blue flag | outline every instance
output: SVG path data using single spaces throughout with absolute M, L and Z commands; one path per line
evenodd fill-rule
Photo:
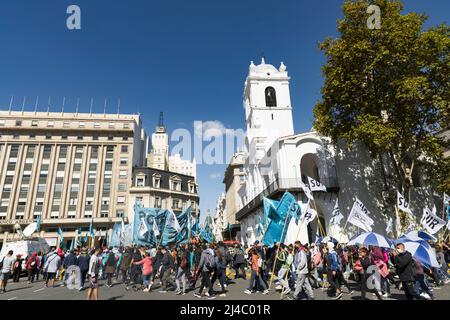
M 65 248 L 65 244 L 62 230 L 59 226 L 57 232 L 60 244 L 60 248 L 61 246 L 64 250 Z
M 37 222 L 36 231 L 40 231 L 41 224 L 42 222 L 42 218 L 40 214 L 37 219 Z
M 288 226 L 293 215 L 291 208 L 295 208 L 294 202 L 297 203 L 297 201 L 293 195 L 286 191 L 280 201 L 271 200 L 269 204 L 264 206 L 264 209 L 270 211 L 263 214 L 270 221 L 262 240 L 263 244 L 269 246 L 273 246 L 277 242 L 284 242 L 286 235 Z
M 95 234 L 94 236 L 93 223 L 93 217 L 91 217 L 91 219 L 89 229 L 89 236 L 92 238 L 94 238 Z

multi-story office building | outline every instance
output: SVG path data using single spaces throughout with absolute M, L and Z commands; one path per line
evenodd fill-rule
M 140 203 L 147 208 L 160 208 L 172 210 L 174 213 L 178 214 L 185 210 L 191 205 L 193 216 L 199 216 L 199 204 L 198 187 L 194 177 L 168 171 L 151 168 L 135 168 L 133 171 L 133 185 L 130 189 L 130 195 L 129 202 L 130 206 L 129 211 L 132 212 L 134 203 Z
M 79 228 L 86 231 L 93 217 L 95 230 L 108 230 L 123 217 L 127 219 L 129 212 L 128 193 L 132 183 L 132 167 L 145 165 L 146 158 L 146 135 L 139 115 L 33 112 L 0 111 L 0 226 L 1 242 L 16 238 L 14 226 L 18 222 L 22 227 L 42 216 L 41 236 L 56 244 L 57 230 L 61 226 L 65 240 L 72 240 L 75 236 L 75 230 Z

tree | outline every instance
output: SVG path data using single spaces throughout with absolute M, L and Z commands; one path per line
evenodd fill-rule
M 381 166 L 385 158 L 393 165 L 398 189 L 408 197 L 409 191 L 413 184 L 413 175 L 419 167 L 430 184 L 438 184 L 440 191 L 450 192 L 450 159 L 443 159 L 443 148 L 449 144 L 438 136 L 439 132 L 447 128 L 450 122 L 449 93 L 450 63 L 449 59 L 450 41 L 450 29 L 445 23 L 425 30 L 424 25 L 427 18 L 424 14 L 412 13 L 402 14 L 403 4 L 398 0 L 359 0 L 349 1 L 343 3 L 344 18 L 338 21 L 339 38 L 333 39 L 329 38 L 320 44 L 320 48 L 325 54 L 327 59 L 323 69 L 325 81 L 322 90 L 322 99 L 316 105 L 314 110 L 315 120 L 314 127 L 320 133 L 330 137 L 334 143 L 343 139 L 350 148 L 356 142 L 363 142 L 373 157 L 379 158 Z M 381 29 L 368 29 L 367 20 L 370 15 L 366 12 L 368 5 L 378 5 L 381 10 Z

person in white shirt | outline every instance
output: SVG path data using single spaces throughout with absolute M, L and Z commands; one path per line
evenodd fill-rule
M 99 257 L 98 257 L 101 250 L 100 248 L 96 248 L 90 259 L 89 266 L 88 274 L 89 282 L 90 286 L 87 292 L 87 300 L 91 300 L 93 293 L 94 299 L 94 300 L 98 300 L 98 283 L 100 267 L 100 261 Z
M 12 272 L 13 266 L 15 259 L 13 256 L 13 252 L 11 249 L 6 256 L 2 259 L 1 263 L 2 265 L 0 277 L 1 282 L 0 287 L 0 291 L 4 293 L 6 292 L 6 288 L 7 282 Z

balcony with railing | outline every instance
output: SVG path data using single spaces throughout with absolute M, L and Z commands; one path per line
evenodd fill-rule
M 236 219 L 239 220 L 243 218 L 250 212 L 261 205 L 262 205 L 264 197 L 271 197 L 286 191 L 295 192 L 303 192 L 303 189 L 301 187 L 301 180 L 293 178 L 281 178 L 275 180 L 270 184 L 261 192 L 241 208 L 236 214 Z M 325 179 L 321 179 L 320 183 L 326 186 L 328 192 L 335 193 L 339 191 L 338 181 L 336 177 L 328 177 Z

